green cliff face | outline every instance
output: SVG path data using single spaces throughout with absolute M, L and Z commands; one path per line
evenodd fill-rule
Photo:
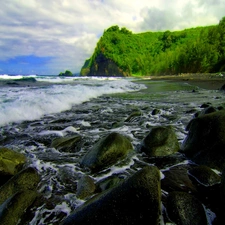
M 169 74 L 192 73 L 204 73 L 225 71 L 225 16 L 218 25 L 204 27 L 200 27 L 171 32 L 170 31 L 160 32 L 149 32 L 134 34 L 125 28 L 120 28 L 117 26 L 113 26 L 104 31 L 103 35 L 98 42 L 94 52 L 90 59 L 86 60 L 81 70 L 81 75 L 93 76 L 119 76 L 142 75 L 160 75 Z

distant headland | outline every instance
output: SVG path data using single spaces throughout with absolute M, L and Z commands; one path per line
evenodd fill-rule
M 80 75 L 87 76 L 148 76 L 173 75 L 187 73 L 206 73 L 225 72 L 225 17 L 223 17 L 218 25 L 192 28 L 180 31 L 148 32 L 134 34 L 124 27 L 120 29 L 117 25 L 111 27 L 104 31 L 103 35 L 98 42 L 92 56 L 86 60 L 80 72 Z

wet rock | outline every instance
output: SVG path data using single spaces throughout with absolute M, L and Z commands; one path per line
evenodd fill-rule
M 143 158 L 144 161 L 148 163 L 153 164 L 159 168 L 160 169 L 164 169 L 180 163 L 181 163 L 186 160 L 186 157 L 182 154 L 178 152 L 167 156 L 150 157 L 152 158 L 147 157 Z
M 220 91 L 225 91 L 225 83 L 220 89 Z
M 193 196 L 187 193 L 183 192 L 173 192 L 169 194 L 167 201 L 167 209 L 168 215 L 171 220 L 177 224 L 182 225 L 208 225 L 205 212 L 203 207 L 199 200 Z
M 80 151 L 81 145 L 81 136 L 75 135 L 67 137 L 62 137 L 56 138 L 52 141 L 51 146 L 53 148 L 55 148 L 60 151 L 67 152 L 76 152 Z
M 183 164 L 185 165 L 179 165 L 172 167 L 168 170 L 162 171 L 164 177 L 161 181 L 161 183 L 162 189 L 166 191 L 166 192 L 181 191 L 197 194 L 197 190 L 195 186 L 192 182 L 188 175 L 188 171 L 193 168 L 192 167 L 191 165 L 187 165 Z
M 83 176 L 78 182 L 77 187 L 77 192 L 76 194 L 78 198 L 83 199 L 84 199 L 90 196 L 95 192 L 96 188 L 96 186 L 93 179 L 89 176 L 85 176 L 87 175 Z
M 106 178 L 100 181 L 96 184 L 97 188 L 97 191 L 102 192 L 115 186 L 119 184 L 123 179 L 118 176 L 114 175 L 111 176 Z
M 34 201 L 38 195 L 36 191 L 26 190 L 24 191 L 18 192 L 12 196 L 10 197 L 4 202 L 0 205 L 0 217 L 1 225 L 17 225 L 21 219 L 22 216 L 26 213 L 26 209 L 31 206 Z
M 129 115 L 127 119 L 125 119 L 125 122 L 130 122 L 137 117 L 139 117 L 143 114 L 142 113 L 141 111 L 135 111 L 133 112 Z
M 197 164 L 209 166 L 210 168 L 217 169 L 221 172 L 225 166 L 225 111 L 222 110 L 217 112 L 211 113 L 194 119 L 189 123 L 188 128 L 189 132 L 181 147 L 181 151 L 187 155 L 187 156 Z
M 179 145 L 178 140 L 174 131 L 172 127 L 171 126 L 167 126 L 163 127 L 164 126 L 160 127 L 154 127 L 150 130 L 149 134 L 145 137 L 142 143 L 141 151 L 145 152 L 149 157 L 160 156 L 164 156 L 172 154 L 178 151 L 179 149 Z
M 137 172 L 132 176 L 117 186 L 104 192 L 93 199 L 92 199 L 87 202 L 81 207 L 76 209 L 74 213 L 69 216 L 61 225 L 84 224 L 101 225 L 109 224 L 114 225 L 137 224 L 148 225 L 146 224 L 158 225 L 161 211 L 161 198 L 160 179 L 160 175 L 159 171 L 156 167 L 152 166 L 148 166 Z
M 88 167 L 93 172 L 97 172 L 104 168 L 106 168 L 114 164 L 127 156 L 129 152 L 133 151 L 133 146 L 128 138 L 118 133 L 114 132 L 99 140 L 93 147 L 82 159 L 80 163 L 82 167 Z
M 34 168 L 28 167 L 30 168 L 25 169 L 21 171 L 10 179 L 4 185 L 0 187 L 0 204 L 1 204 L 9 198 L 18 192 L 28 190 L 36 190 L 38 184 L 40 180 L 40 177 L 37 172 Z
M 155 109 L 152 111 L 152 115 L 157 115 L 161 113 L 161 110 L 159 109 Z
M 191 109 L 189 110 L 188 110 L 184 113 L 188 114 L 191 114 L 196 113 L 197 110 L 195 109 Z
M 209 103 L 204 103 L 199 107 L 202 108 L 207 108 L 211 106 L 211 103 L 207 102 Z
M 23 167 L 26 162 L 26 157 L 22 154 L 14 151 L 10 149 L 4 147 L 0 147 L 0 176 L 14 175 L 20 171 Z
M 198 166 L 193 168 L 188 171 L 189 175 L 191 176 L 197 181 L 201 184 L 205 186 L 212 186 L 220 183 L 221 181 L 221 179 L 219 175 L 217 174 L 210 168 L 206 166 Z
M 211 106 L 208 107 L 203 109 L 198 115 L 199 116 L 204 115 L 218 111 L 216 110 L 217 109 Z

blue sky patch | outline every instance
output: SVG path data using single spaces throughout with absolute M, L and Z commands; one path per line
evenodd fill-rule
M 27 55 L 29 56 L 18 56 L 14 58 L 9 59 L 5 61 L 0 61 L 0 74 L 22 74 L 26 73 L 29 74 L 38 73 L 41 71 L 48 70 L 47 64 L 54 58 L 52 57 L 40 57 L 32 55 Z

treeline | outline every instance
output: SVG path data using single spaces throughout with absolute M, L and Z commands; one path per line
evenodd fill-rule
M 130 74 L 141 75 L 158 75 L 169 74 L 192 73 L 205 73 L 225 71 L 225 16 L 219 23 L 218 25 L 212 26 L 192 28 L 173 32 L 168 31 L 162 32 L 150 32 L 135 34 L 125 28 L 120 28 L 117 26 L 113 26 L 104 31 L 103 35 L 98 42 L 92 57 L 86 61 L 83 67 L 83 71 L 87 71 L 91 66 L 97 56 L 101 53 L 115 62 L 118 67 Z

